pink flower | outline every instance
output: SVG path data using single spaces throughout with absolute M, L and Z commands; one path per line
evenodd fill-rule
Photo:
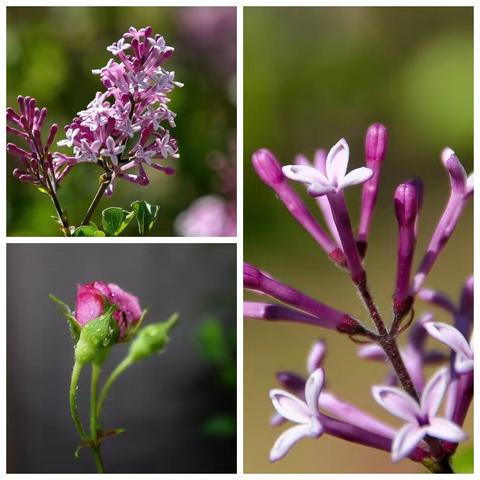
M 393 441 L 391 449 L 392 460 L 396 462 L 408 456 L 426 435 L 443 440 L 456 443 L 466 439 L 466 435 L 458 425 L 444 418 L 438 417 L 437 413 L 449 383 L 449 375 L 447 367 L 438 371 L 430 380 L 423 391 L 419 404 L 411 397 L 403 391 L 397 388 L 385 386 L 374 386 L 372 390 L 375 400 L 390 413 L 407 422 L 397 433 Z
M 114 304 L 118 307 L 113 315 L 120 329 L 120 340 L 124 337 L 128 329 L 138 323 L 142 315 L 142 310 L 137 297 L 123 290 L 116 284 L 97 281 L 83 285 L 79 285 L 76 300 L 76 304 L 75 317 L 79 324 L 83 326 L 102 315 L 105 311 L 106 303 Z
M 312 373 L 306 382 L 305 387 L 305 401 L 286 391 L 278 389 L 271 390 L 270 395 L 273 405 L 277 411 L 282 417 L 300 425 L 292 427 L 285 431 L 279 436 L 271 450 L 270 455 L 270 461 L 274 462 L 284 457 L 297 442 L 306 437 L 317 438 L 323 433 L 323 429 L 320 419 L 320 414 L 318 408 L 318 400 L 324 384 L 324 375 L 323 370 L 319 368 Z

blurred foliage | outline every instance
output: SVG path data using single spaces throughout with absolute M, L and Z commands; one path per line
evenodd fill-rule
M 372 122 L 383 122 L 389 130 L 389 147 L 381 178 L 380 192 L 371 230 L 366 262 L 371 288 L 376 302 L 388 321 L 396 269 L 397 226 L 393 210 L 393 193 L 396 186 L 408 178 L 421 177 L 425 184 L 424 201 L 419 224 L 415 266 L 420 261 L 449 194 L 449 180 L 439 159 L 442 148 L 449 146 L 456 151 L 468 172 L 473 170 L 473 8 L 377 8 L 365 7 L 271 8 L 245 8 L 244 20 L 244 258 L 285 282 L 326 303 L 349 313 L 368 324 L 368 319 L 347 276 L 333 266 L 315 242 L 292 218 L 270 189 L 262 183 L 253 170 L 250 159 L 256 149 L 264 147 L 272 150 L 282 164 L 292 163 L 295 155 L 301 152 L 311 157 L 318 147 L 329 148 L 344 136 L 350 144 L 351 169 L 363 163 L 364 134 Z M 321 336 L 327 343 L 326 374 L 329 390 L 395 426 L 395 420 L 376 406 L 369 387 L 385 378 L 385 366 L 358 360 L 355 345 L 337 333 L 303 325 L 249 320 L 244 323 L 244 470 L 249 473 L 298 473 L 419 472 L 419 466 L 407 460 L 393 465 L 388 454 L 325 436 L 317 441 L 304 441 L 279 463 L 268 463 L 268 453 L 280 431 L 267 426 L 272 409 L 267 391 L 276 385 L 274 374 L 278 370 L 303 371 L 307 352 L 313 340 Z M 427 286 L 445 291 L 456 303 L 463 282 L 472 269 L 473 232 L 472 217 L 473 207 L 471 203 L 464 213 L 455 233 L 429 277 Z M 345 191 L 353 223 L 357 225 L 361 187 Z M 295 185 L 314 215 L 321 218 L 314 201 L 306 196 L 302 185 Z M 472 437 L 472 415 L 470 411 L 464 430 Z M 439 321 L 452 321 L 436 308 L 435 315 Z M 426 305 L 419 301 L 416 305 L 417 316 L 424 313 Z
M 235 394 L 236 388 L 236 337 L 234 328 L 227 329 L 218 319 L 213 317 L 203 321 L 198 330 L 198 341 L 202 355 L 206 361 L 210 363 L 215 367 L 218 377 L 218 387 L 224 391 L 228 391 Z M 203 426 L 203 430 L 206 435 L 221 438 L 234 436 L 236 432 L 236 418 L 234 414 L 220 412 L 212 415 L 206 419 Z
M 178 173 L 173 177 L 168 177 L 148 167 L 150 186 L 142 187 L 118 180 L 112 200 L 103 200 L 93 219 L 97 224 L 101 224 L 101 210 L 108 206 L 126 207 L 135 200 L 143 200 L 161 207 L 158 221 L 151 235 L 173 235 L 173 219 L 197 197 L 212 193 L 218 188 L 214 173 L 207 162 L 207 156 L 214 152 L 228 153 L 230 143 L 235 136 L 236 120 L 235 95 L 235 8 L 103 7 L 8 7 L 7 12 L 7 104 L 16 108 L 16 97 L 20 94 L 36 97 L 40 105 L 49 108 L 48 121 L 63 126 L 71 121 L 77 111 L 82 110 L 102 86 L 91 70 L 105 65 L 111 55 L 105 48 L 120 38 L 130 25 L 138 27 L 152 25 L 154 33 L 161 33 L 176 52 L 167 65 L 186 86 L 172 93 L 171 107 L 177 114 L 177 127 L 172 130 L 173 136 L 178 140 L 181 158 L 174 162 Z M 18 160 L 10 158 L 7 163 L 8 235 L 58 235 L 57 225 L 49 219 L 53 211 L 48 198 L 39 194 L 31 185 L 21 184 L 10 175 Z M 98 186 L 99 168 L 92 164 L 82 164 L 75 168 L 62 184 L 59 195 L 71 218 L 77 222 L 85 212 Z M 133 223 L 123 234 L 137 234 Z M 57 141 L 64 137 L 60 130 Z M 213 40 L 217 47 L 209 48 Z
M 474 450 L 472 445 L 465 447 L 460 447 L 452 459 L 452 465 L 455 473 L 474 473 Z

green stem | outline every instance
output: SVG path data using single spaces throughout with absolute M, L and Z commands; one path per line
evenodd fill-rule
M 100 451 L 100 447 L 98 446 L 96 447 L 92 447 L 92 450 L 94 455 L 96 467 L 98 473 L 105 473 L 105 469 L 101 452 Z
M 102 389 L 99 399 L 97 407 L 97 416 L 100 416 L 101 411 L 106 398 L 113 384 L 124 371 L 133 363 L 128 355 L 119 363 L 115 369 L 111 374 L 105 383 Z
M 104 177 L 100 184 L 99 188 L 94 197 L 80 226 L 85 226 L 89 224 L 91 218 L 95 210 L 98 205 L 111 181 L 111 175 L 108 171 L 104 176 Z
M 95 363 L 92 363 L 91 389 L 90 396 L 90 427 L 91 437 L 94 444 L 97 444 L 98 429 L 97 406 L 97 392 L 98 386 L 101 370 L 101 366 Z
M 82 441 L 89 444 L 90 440 L 84 430 L 78 413 L 77 402 L 77 396 L 78 382 L 79 378 L 83 365 L 75 361 L 72 373 L 69 395 L 70 410 L 72 419 Z

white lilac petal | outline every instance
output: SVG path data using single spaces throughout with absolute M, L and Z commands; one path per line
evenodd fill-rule
M 307 359 L 306 366 L 308 373 L 312 373 L 318 368 L 322 366 L 322 365 L 326 350 L 325 342 L 321 340 L 315 341 L 310 350 Z
M 287 165 L 281 168 L 283 173 L 287 178 L 292 180 L 297 181 L 311 185 L 316 184 L 320 184 L 326 187 L 329 186 L 329 182 L 327 179 L 320 171 L 313 167 L 308 165 Z
M 427 433 L 431 436 L 443 440 L 456 443 L 464 441 L 467 437 L 467 435 L 459 426 L 452 422 L 446 419 L 437 417 L 431 420 L 429 425 L 427 428 Z
M 417 424 L 418 420 L 417 420 L 422 414 L 420 407 L 409 395 L 395 387 L 385 386 L 375 386 L 371 388 L 375 400 L 385 409 L 391 414 L 408 422 Z
M 466 192 L 465 192 L 467 196 L 473 193 L 474 189 L 474 175 L 473 173 L 469 175 L 466 182 Z
M 398 431 L 392 443 L 391 452 L 391 457 L 393 462 L 397 462 L 407 457 L 415 448 L 427 433 L 425 427 L 420 427 L 415 424 L 407 424 Z
M 308 194 L 313 197 L 318 197 L 326 194 L 331 192 L 335 192 L 336 191 L 335 187 L 329 185 L 327 186 L 324 185 L 319 183 L 314 183 L 309 186 L 307 190 Z
M 274 389 L 270 391 L 270 398 L 275 409 L 285 418 L 293 422 L 306 424 L 310 422 L 309 410 L 305 402 L 304 402 L 294 395 L 279 389 Z
M 340 182 L 337 189 L 343 189 L 343 188 L 363 183 L 370 179 L 374 174 L 373 170 L 367 167 L 360 167 L 353 170 L 348 173 Z
M 474 367 L 474 363 L 473 356 L 469 358 L 461 354 L 457 353 L 454 364 L 454 368 L 456 372 L 460 374 L 464 374 L 473 371 Z
M 318 400 L 322 389 L 324 384 L 324 373 L 322 369 L 318 368 L 310 375 L 306 382 L 305 387 L 305 397 L 307 405 L 311 414 L 318 414 Z
M 283 432 L 277 439 L 270 452 L 270 461 L 273 462 L 280 460 L 289 452 L 294 445 L 304 438 L 309 437 L 317 438 L 321 433 L 321 430 L 318 434 L 312 427 L 313 426 L 308 424 L 306 425 L 298 425 L 290 428 Z
M 370 344 L 364 345 L 358 348 L 357 354 L 360 358 L 365 359 L 379 361 L 386 361 L 387 358 L 383 349 L 377 344 Z
M 472 357 L 472 352 L 469 344 L 461 332 L 454 327 L 448 324 L 440 322 L 425 322 L 423 325 L 430 335 L 451 348 L 455 353 L 460 354 L 467 358 Z
M 445 367 L 436 372 L 428 382 L 423 391 L 420 400 L 422 413 L 427 415 L 431 419 L 435 416 L 442 402 L 446 390 L 448 386 L 450 375 L 447 367 Z
M 349 146 L 345 139 L 342 138 L 332 147 L 328 153 L 326 161 L 326 175 L 330 183 L 338 186 L 345 176 L 347 170 L 349 159 Z

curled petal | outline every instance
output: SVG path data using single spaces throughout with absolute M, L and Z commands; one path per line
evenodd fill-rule
M 293 180 L 312 185 L 318 183 L 324 186 L 328 186 L 329 182 L 323 174 L 315 168 L 311 166 L 305 165 L 287 165 L 281 168 L 283 173 L 287 178 Z
M 322 389 L 324 384 L 324 373 L 322 369 L 318 368 L 313 372 L 307 380 L 305 386 L 305 396 L 306 402 L 311 414 L 318 414 L 318 400 Z
M 417 425 L 407 424 L 398 431 L 392 443 L 391 456 L 393 462 L 397 462 L 409 455 L 423 438 L 427 432 L 425 427 L 420 427 Z
M 437 417 L 432 419 L 429 426 L 427 428 L 427 433 L 431 436 L 443 440 L 457 443 L 465 440 L 467 437 L 466 433 L 456 424 L 448 420 L 441 418 Z
M 373 176 L 374 172 L 370 168 L 366 167 L 360 167 L 349 172 L 339 183 L 338 188 L 341 189 L 351 186 L 355 185 L 360 184 L 368 180 Z
M 474 366 L 474 362 L 473 358 L 469 358 L 461 354 L 457 354 L 455 360 L 454 367 L 456 372 L 460 374 L 464 374 L 473 371 Z
M 383 386 L 374 386 L 372 390 L 374 398 L 378 403 L 390 413 L 408 422 L 412 422 L 417 423 L 417 419 L 421 416 L 420 406 L 409 395 L 395 387 Z
M 291 448 L 303 438 L 308 437 L 316 438 L 321 435 L 323 429 L 319 423 L 316 425 L 299 425 L 288 429 L 281 434 L 276 441 L 270 452 L 270 461 L 273 462 L 280 460 L 289 452 Z
M 448 346 L 456 353 L 468 358 L 472 357 L 472 352 L 468 343 L 464 336 L 454 327 L 445 323 L 439 322 L 424 322 L 424 327 L 430 335 Z
M 345 139 L 343 138 L 332 147 L 328 153 L 326 161 L 326 173 L 329 183 L 333 183 L 338 186 L 344 178 L 347 170 L 349 159 L 349 146 Z
M 312 374 L 316 369 L 321 367 L 324 359 L 326 348 L 325 342 L 321 341 L 322 340 L 318 340 L 314 342 L 314 343 L 308 355 L 307 362 L 307 371 Z
M 280 389 L 274 389 L 270 391 L 270 398 L 275 409 L 285 418 L 293 422 L 306 424 L 310 422 L 309 412 L 306 404 L 296 396 Z
M 421 404 L 422 413 L 428 414 L 429 418 L 433 418 L 436 414 L 439 408 L 448 385 L 450 375 L 449 374 L 448 368 L 442 368 L 429 380 L 422 393 L 420 402 Z
M 357 354 L 360 358 L 369 360 L 380 361 L 386 361 L 387 359 L 385 353 L 381 347 L 377 344 L 371 344 L 363 345 L 358 349 Z

